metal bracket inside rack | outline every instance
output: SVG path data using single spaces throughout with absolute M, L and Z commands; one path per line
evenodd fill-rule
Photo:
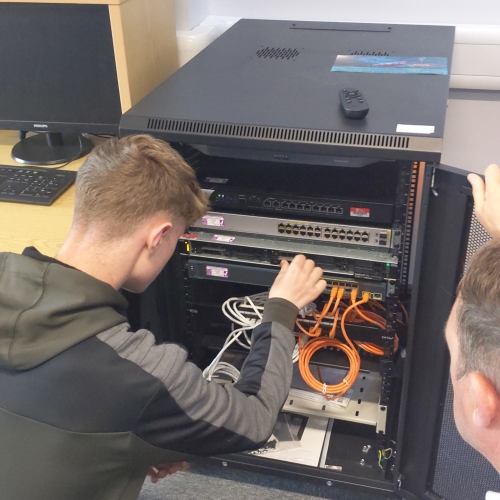
M 295 396 L 289 396 L 284 404 L 283 411 L 287 411 L 307 415 L 328 417 L 375 426 L 379 432 L 379 428 L 385 432 L 385 425 L 380 416 L 381 377 L 379 373 L 373 372 L 360 372 L 356 381 L 352 387 L 353 393 L 350 401 L 346 408 L 340 408 L 312 401 Z
M 377 434 L 381 433 L 381 431 L 384 435 L 386 432 L 387 416 L 387 406 L 379 404 L 378 408 L 376 426 L 376 430 Z

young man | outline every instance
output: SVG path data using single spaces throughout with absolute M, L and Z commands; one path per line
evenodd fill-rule
M 500 473 L 500 276 L 500 168 L 495 165 L 490 165 L 485 172 L 486 184 L 475 173 L 468 176 L 472 185 L 477 217 L 493 238 L 474 255 L 458 288 L 457 297 L 446 326 L 445 333 L 450 352 L 451 364 L 450 369 L 454 395 L 454 415 L 458 430 L 464 439 L 488 459 L 496 469 Z
M 184 229 L 206 212 L 206 202 L 191 168 L 165 143 L 146 136 L 133 136 L 118 140 L 112 139 L 95 148 L 79 171 L 76 183 L 74 218 L 70 233 L 55 259 L 42 255 L 30 247 L 21 255 L 0 253 L 0 496 L 2 500 L 136 500 L 150 466 L 179 462 L 191 455 L 211 455 L 259 448 L 268 438 L 290 387 L 294 338 L 291 332 L 298 310 L 319 295 L 326 286 L 321 270 L 303 256 L 284 264 L 270 291 L 262 322 L 253 332 L 253 346 L 243 367 L 240 380 L 233 387 L 207 382 L 197 367 L 186 361 L 187 352 L 174 344 L 155 345 L 153 335 L 145 330 L 131 332 L 125 315 L 127 304 L 119 289 L 141 292 L 151 283 L 170 258 Z M 173 471 L 166 466 L 157 476 Z

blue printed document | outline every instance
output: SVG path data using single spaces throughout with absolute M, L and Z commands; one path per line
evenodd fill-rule
M 351 72 L 374 73 L 409 74 L 425 74 L 448 75 L 448 61 L 446 57 L 416 57 L 386 56 L 343 55 L 338 55 L 331 70 L 333 72 Z

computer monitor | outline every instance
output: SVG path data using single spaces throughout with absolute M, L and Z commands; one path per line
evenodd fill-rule
M 13 158 L 21 163 L 32 164 L 52 164 L 70 161 L 88 153 L 92 147 L 92 141 L 82 133 L 101 135 L 118 135 L 118 127 L 121 115 L 121 108 L 111 29 L 107 5 L 11 3 L 0 3 L 0 129 L 39 132 L 24 139 L 15 145 L 12 151 Z

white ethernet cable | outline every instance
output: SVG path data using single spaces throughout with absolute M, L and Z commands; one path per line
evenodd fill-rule
M 251 345 L 251 340 L 247 333 L 249 330 L 253 330 L 262 320 L 262 313 L 266 301 L 268 297 L 268 291 L 250 296 L 228 298 L 222 305 L 222 312 L 227 318 L 231 320 L 233 329 L 227 338 L 221 350 L 207 368 L 203 372 L 204 378 L 211 380 L 215 373 L 228 376 L 235 383 L 239 378 L 239 372 L 234 366 L 229 363 L 220 361 L 223 354 L 229 346 L 235 342 L 246 349 L 250 349 Z M 296 344 L 292 356 L 293 363 L 298 362 L 299 354 L 298 344 Z M 251 312 L 251 316 L 247 317 L 245 313 Z M 239 338 L 243 333 L 244 341 Z M 234 329 L 235 324 L 241 327 Z
M 236 341 L 240 345 L 249 350 L 251 346 L 251 340 L 246 332 L 252 329 L 259 324 L 262 318 L 262 313 L 267 296 L 267 292 L 251 296 L 247 296 L 242 298 L 234 297 L 230 298 L 223 303 L 222 307 L 222 311 L 225 316 L 232 321 L 232 329 L 236 323 L 241 328 L 234 329 L 227 338 L 221 350 L 207 368 L 203 372 L 203 376 L 210 381 L 215 372 L 222 373 L 227 372 L 227 367 L 230 363 L 224 363 L 223 367 L 220 372 L 218 367 L 223 354 L 230 345 Z M 257 317 L 248 318 L 243 315 L 239 308 L 243 305 L 250 306 Z M 242 342 L 239 338 L 243 333 L 246 343 Z M 234 379 L 233 375 L 237 369 L 233 367 L 235 371 L 231 370 L 230 377 Z M 239 376 L 239 371 L 236 379 L 237 380 Z

